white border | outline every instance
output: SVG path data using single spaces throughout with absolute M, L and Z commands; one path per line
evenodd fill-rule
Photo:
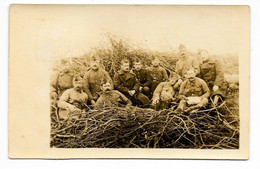
M 0 28 L 1 64 L 1 93 L 1 115 L 0 119 L 1 131 L 0 148 L 1 168 L 19 168 L 23 167 L 30 168 L 67 168 L 92 167 L 135 168 L 179 168 L 177 167 L 186 168 L 228 168 L 256 168 L 260 166 L 259 154 L 258 150 L 260 150 L 260 133 L 259 129 L 260 111 L 256 108 L 259 104 L 260 86 L 260 78 L 258 73 L 260 70 L 260 54 L 258 49 L 260 44 L 259 32 L 260 28 L 259 24 L 260 20 L 260 1 L 256 0 L 174 0 L 176 1 L 164 0 L 159 1 L 151 0 L 126 0 L 122 1 L 118 0 L 111 1 L 99 0 L 94 1 L 88 0 L 44 0 L 2 0 L 0 3 L 0 12 L 1 24 Z M 64 161 L 54 160 L 56 161 L 48 160 L 12 160 L 8 159 L 8 142 L 7 138 L 8 132 L 7 126 L 8 118 L 8 19 L 9 5 L 10 3 L 23 4 L 103 4 L 179 4 L 210 5 L 210 4 L 221 5 L 251 5 L 251 45 L 250 47 L 251 51 L 250 58 L 251 62 L 250 75 L 250 86 L 251 90 L 250 95 L 250 159 L 246 161 L 204 160 L 85 160 L 68 160 Z

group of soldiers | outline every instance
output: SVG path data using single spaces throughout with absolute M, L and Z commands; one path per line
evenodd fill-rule
M 51 84 L 51 95 L 52 99 L 57 100 L 59 109 L 59 119 L 67 119 L 74 113 L 80 114 L 80 112 L 90 109 L 99 109 L 116 106 L 123 107 L 137 106 L 144 108 L 151 108 L 158 110 L 171 108 L 178 112 L 188 112 L 197 110 L 207 105 L 210 100 L 214 106 L 225 98 L 227 87 L 221 63 L 210 56 L 207 50 L 201 50 L 199 54 L 202 59 L 201 64 L 196 58 L 191 56 L 187 49 L 184 45 L 180 45 L 179 49 L 180 57 L 176 64 L 175 71 L 168 75 L 166 70 L 160 66 L 160 59 L 155 57 L 152 61 L 152 66 L 147 68 L 140 59 L 136 58 L 133 62 L 133 67 L 130 69 L 130 61 L 124 58 L 120 64 L 120 69 L 112 79 L 105 70 L 101 68 L 101 60 L 97 57 L 92 57 L 90 63 L 90 69 L 85 73 L 83 79 L 79 76 L 75 76 L 69 67 L 69 63 L 64 64 L 63 70 L 57 76 Z

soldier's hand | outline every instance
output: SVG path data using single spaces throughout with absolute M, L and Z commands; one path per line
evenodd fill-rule
M 158 103 L 159 103 L 159 98 L 154 98 L 156 99 L 152 99 L 152 105 L 154 105 Z
M 130 96 L 133 96 L 135 94 L 135 90 L 131 90 L 128 92 Z
M 93 100 L 89 101 L 91 102 L 91 105 L 95 105 L 96 102 Z
M 140 86 L 139 91 L 142 92 L 143 87 Z
M 179 95 L 179 99 L 184 100 L 188 99 L 183 95 Z
M 57 98 L 57 93 L 56 92 L 52 92 L 51 95 L 51 99 L 56 100 Z
M 213 87 L 213 91 L 216 92 L 219 88 L 219 86 L 215 85 Z

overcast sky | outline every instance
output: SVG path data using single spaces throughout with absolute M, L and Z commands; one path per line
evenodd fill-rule
M 249 12 L 247 7 L 221 6 L 217 7 L 203 6 L 192 7 L 186 6 L 112 6 L 51 6 L 39 6 L 28 11 L 29 19 L 35 19 L 35 23 L 38 28 L 37 30 L 39 55 L 47 57 L 73 56 L 77 56 L 90 51 L 91 48 L 97 46 L 99 43 L 107 40 L 105 33 L 107 33 L 125 38 L 136 44 L 142 44 L 144 48 L 161 51 L 170 51 L 170 48 L 177 49 L 180 43 L 185 44 L 188 49 L 195 51 L 199 48 L 204 48 L 215 54 L 232 53 L 242 55 L 248 43 L 249 31 Z

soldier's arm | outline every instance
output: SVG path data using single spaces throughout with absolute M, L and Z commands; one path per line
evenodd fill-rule
M 119 95 L 122 101 L 127 105 L 132 105 L 132 102 L 124 95 L 118 91 L 116 91 Z
M 200 97 L 204 98 L 208 98 L 210 95 L 210 91 L 208 87 L 208 86 L 204 80 L 201 80 L 201 86 L 204 94 Z
M 162 70 L 163 81 L 166 81 L 168 79 L 168 75 L 165 69 L 163 67 Z
M 69 90 L 66 90 L 61 96 L 58 102 L 58 107 L 60 108 L 67 109 L 71 106 L 74 106 L 72 104 L 68 103 L 70 97 Z
M 163 83 L 160 83 L 156 88 L 153 94 L 153 96 L 152 100 L 155 100 L 160 98 L 160 95 L 163 87 Z
M 215 64 L 216 78 L 214 84 L 215 85 L 220 87 L 223 83 L 224 81 L 224 73 L 221 63 L 218 61 L 216 61 Z
M 115 74 L 114 77 L 114 85 L 115 89 L 119 90 L 119 91 L 124 93 L 128 93 L 129 90 L 127 90 L 129 89 L 123 86 L 118 74 Z
M 89 88 L 90 88 L 89 78 L 88 73 L 89 75 L 88 71 L 87 74 L 86 72 L 83 78 L 84 83 L 83 88 L 84 92 L 87 94 L 90 101 L 93 100 L 93 97 L 91 93 Z
M 140 84 L 135 75 L 134 76 L 134 80 L 133 78 L 134 82 L 134 84 L 133 91 L 134 89 L 137 93 L 139 91 L 140 85 Z

